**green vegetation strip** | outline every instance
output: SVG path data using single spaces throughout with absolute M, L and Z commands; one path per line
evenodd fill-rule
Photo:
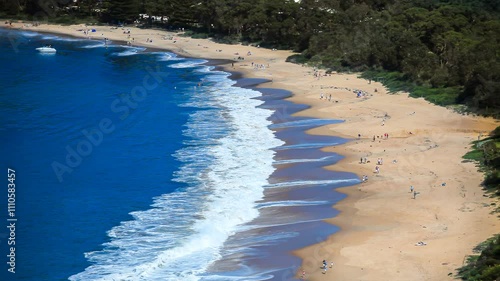
M 487 192 L 493 196 L 500 196 L 500 127 L 497 127 L 488 138 L 474 142 L 473 150 L 464 155 L 464 159 L 477 162 L 481 171 L 485 173 L 485 179 L 483 183 Z M 500 235 L 497 235 L 478 245 L 474 250 L 479 254 L 468 257 L 467 264 L 458 270 L 458 274 L 461 279 L 467 281 L 495 281 L 500 280 Z M 500 209 L 497 205 L 496 212 L 498 213 Z

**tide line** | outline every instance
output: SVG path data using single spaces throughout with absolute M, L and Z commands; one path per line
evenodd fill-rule
M 300 186 L 321 185 L 332 185 L 342 183 L 351 183 L 353 184 L 362 182 L 358 179 L 353 179 L 355 178 L 351 179 L 347 179 L 329 180 L 308 180 L 298 181 L 282 182 L 271 184 L 264 186 L 267 188 L 275 188 L 292 187 Z

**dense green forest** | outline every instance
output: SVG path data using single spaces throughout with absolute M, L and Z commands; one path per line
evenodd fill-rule
M 284 0 L 79 0 L 0 0 L 0 16 L 23 16 L 28 19 L 43 21 L 70 22 L 78 19 L 106 23 L 139 23 L 145 26 L 155 25 L 165 28 L 187 28 L 193 36 L 210 37 L 227 42 L 253 43 L 265 47 L 286 48 L 295 50 L 302 55 L 292 56 L 289 61 L 304 62 L 336 71 L 365 71 L 365 78 L 378 79 L 395 86 L 394 91 L 407 90 L 441 105 L 466 104 L 469 109 L 479 113 L 500 116 L 500 43 L 500 0 L 415 0 L 304 0 L 300 1 Z M 142 20 L 138 14 L 146 14 Z

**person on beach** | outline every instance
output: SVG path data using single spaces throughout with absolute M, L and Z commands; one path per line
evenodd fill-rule
M 416 199 L 416 197 L 418 193 L 415 191 L 413 191 L 413 199 Z
M 411 194 L 414 190 L 414 188 L 411 184 L 410 188 L 410 192 Z
M 330 264 L 330 268 L 332 268 L 334 263 L 333 264 L 333 260 Z

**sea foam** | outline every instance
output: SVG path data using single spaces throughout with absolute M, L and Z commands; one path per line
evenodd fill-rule
M 147 48 L 137 47 L 121 46 L 121 47 L 126 49 L 125 51 L 117 52 L 113 53 L 113 55 L 120 56 L 127 56 L 136 55 L 145 50 Z
M 208 61 L 202 60 L 188 60 L 186 61 L 185 61 L 170 65 L 169 67 L 172 68 L 189 68 L 200 67 L 200 63 L 204 63 Z M 205 71 L 207 69 L 203 67 L 199 70 L 201 71 Z
M 151 209 L 132 213 L 134 220 L 126 221 L 115 227 L 108 232 L 110 240 L 101 251 L 90 252 L 85 255 L 92 264 L 81 273 L 71 276 L 69 280 L 201 280 L 205 271 L 210 264 L 221 257 L 220 249 L 228 238 L 239 230 L 242 224 L 249 222 L 258 216 L 257 201 L 263 198 L 264 186 L 269 184 L 267 180 L 273 169 L 273 148 L 283 144 L 281 140 L 276 139 L 268 127 L 271 123 L 267 120 L 273 111 L 257 108 L 263 102 L 252 98 L 260 96 L 259 92 L 251 90 L 233 87 L 234 82 L 227 78 L 228 73 L 212 72 L 205 77 L 203 86 L 192 88 L 181 93 L 189 98 L 182 106 L 196 107 L 200 109 L 190 115 L 183 133 L 187 138 L 183 148 L 173 155 L 183 164 L 175 174 L 175 180 L 185 184 L 186 188 L 155 198 Z M 196 66 L 196 62 L 189 60 L 173 67 L 198 67 L 198 71 L 206 71 L 205 67 Z

